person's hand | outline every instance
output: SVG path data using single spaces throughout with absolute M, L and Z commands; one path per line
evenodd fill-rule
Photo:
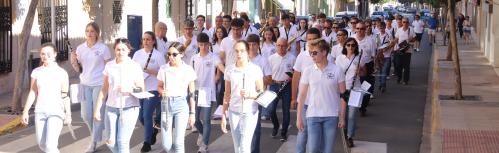
M 194 114 L 190 114 L 189 117 L 188 123 L 190 127 L 194 127 L 195 119 L 195 115 Z
M 248 91 L 247 93 L 245 89 L 241 89 L 240 92 L 240 96 L 244 98 L 248 98 L 246 97 L 250 95 L 249 94 Z
M 72 120 L 71 114 L 67 114 L 64 119 L 64 124 L 68 125 L 71 124 Z
M 338 128 L 344 128 L 345 126 L 345 119 L 343 118 L 341 118 L 339 119 Z
M 71 54 L 70 58 L 70 62 L 72 63 L 77 62 L 77 56 L 76 51 L 72 50 L 74 51 L 69 52 L 71 53 L 70 56 Z
M 300 131 L 304 131 L 304 125 L 303 124 L 301 115 L 298 114 L 296 125 L 297 129 Z
M 228 133 L 226 119 L 226 117 L 225 113 L 224 113 L 221 118 L 221 124 L 220 124 L 222 132 L 224 133 Z
M 94 111 L 93 118 L 94 116 L 94 120 L 98 121 L 102 121 L 101 120 L 100 114 L 101 116 L 100 111 Z
M 21 117 L 21 123 L 26 126 L 27 125 L 29 124 L 29 114 L 27 113 L 23 113 Z
M 297 101 L 295 100 L 291 100 L 291 109 L 296 110 L 297 108 Z

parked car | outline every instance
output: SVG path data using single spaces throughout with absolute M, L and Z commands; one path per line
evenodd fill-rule
M 337 12 L 334 18 L 336 20 L 341 20 L 342 17 L 346 16 L 350 18 L 354 16 L 357 16 L 358 15 L 357 12 L 353 11 L 343 11 L 341 12 Z
M 376 19 L 380 17 L 380 16 L 384 16 L 386 18 L 390 15 L 386 12 L 378 11 L 374 11 L 371 15 L 371 19 Z

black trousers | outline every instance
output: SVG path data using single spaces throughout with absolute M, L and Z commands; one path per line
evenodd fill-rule
M 412 53 L 403 53 L 401 54 L 397 54 L 396 62 L 395 63 L 399 66 L 395 66 L 396 70 L 396 74 L 398 78 L 397 81 L 397 82 L 401 82 L 402 81 L 407 83 L 409 81 L 410 77 L 410 71 L 411 57 Z
M 375 92 L 374 91 L 375 77 L 373 76 L 374 68 L 374 62 L 372 61 L 368 63 L 366 63 L 367 74 L 364 76 L 360 77 L 360 80 L 361 82 L 366 81 L 372 85 L 368 90 L 371 93 Z M 370 99 L 370 95 L 366 94 L 367 95 L 364 95 L 360 110 L 366 110 L 367 107 L 369 103 Z

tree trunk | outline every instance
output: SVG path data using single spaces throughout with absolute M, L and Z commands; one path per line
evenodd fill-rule
M 455 25 L 454 17 L 454 10 L 449 8 L 455 8 L 449 3 L 448 2 L 446 14 L 447 21 L 445 25 L 445 29 L 449 23 L 450 25 L 450 29 L 447 29 L 443 31 L 445 35 L 444 41 L 446 42 L 443 42 L 448 44 L 448 47 L 446 59 L 448 61 L 452 61 L 452 52 L 451 41 L 450 38 L 452 37 L 447 35 L 447 30 L 451 31 L 450 34 L 452 34 L 452 25 L 456 26 Z M 450 24 L 452 23 L 450 22 L 454 23 L 454 24 Z M 454 28 L 455 31 L 455 27 L 454 26 Z
M 23 27 L 21 34 L 19 38 L 18 48 L 17 65 L 15 73 L 14 92 L 11 103 L 12 111 L 14 114 L 18 114 L 21 111 L 23 92 L 23 86 L 22 88 L 24 77 L 25 79 L 26 74 L 24 73 L 28 63 L 27 56 L 27 52 L 29 52 L 27 49 L 27 44 L 30 37 L 35 14 L 36 8 L 38 4 L 39 0 L 31 0 Z
M 449 47 L 452 47 L 453 60 L 455 79 L 455 100 L 459 100 L 463 99 L 462 90 L 461 78 L 460 69 L 460 64 L 458 51 L 456 35 L 456 31 L 455 14 L 454 15 L 455 9 L 455 1 L 453 0 L 448 0 L 450 17 L 450 43 Z
M 158 6 L 159 0 L 152 0 L 152 20 L 153 30 L 154 28 L 155 23 L 159 22 L 158 21 Z

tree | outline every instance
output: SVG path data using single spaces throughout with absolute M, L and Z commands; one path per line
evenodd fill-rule
M 23 27 L 21 34 L 19 38 L 18 45 L 19 50 L 18 51 L 17 62 L 18 62 L 15 73 L 14 92 L 11 104 L 13 114 L 18 114 L 21 109 L 22 103 L 22 99 L 23 91 L 22 89 L 23 81 L 26 75 L 25 70 L 27 66 L 28 60 L 26 60 L 28 55 L 27 44 L 31 34 L 31 31 L 35 14 L 36 8 L 38 4 L 39 0 L 31 0 L 31 2 L 28 9 L 26 18 L 24 22 Z
M 153 28 L 154 30 L 154 26 L 157 21 L 158 23 L 158 6 L 159 0 L 152 0 L 152 22 Z M 163 11 L 162 13 L 164 13 Z
M 457 101 L 463 99 L 462 90 L 461 78 L 460 69 L 460 64 L 458 51 L 456 35 L 455 30 L 456 32 L 455 12 L 455 1 L 453 0 L 448 0 L 448 12 L 450 28 L 450 43 L 448 47 L 452 47 L 452 59 L 454 68 L 455 80 L 455 92 L 454 97 Z

